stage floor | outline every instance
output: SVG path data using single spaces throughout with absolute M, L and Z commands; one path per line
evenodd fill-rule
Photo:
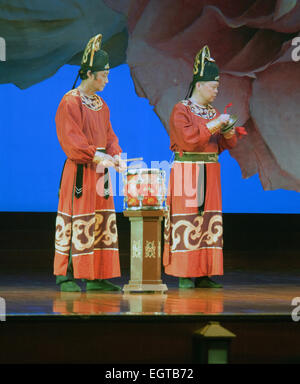
M 240 316 L 244 317 L 263 316 L 290 317 L 293 309 L 292 300 L 296 297 L 300 297 L 300 274 L 282 273 L 277 273 L 235 271 L 227 273 L 222 277 L 215 277 L 214 280 L 223 284 L 223 289 L 191 289 L 185 290 L 177 288 L 177 279 L 166 275 L 162 276 L 163 281 L 168 287 L 168 291 L 164 293 L 135 293 L 127 294 L 116 292 L 85 292 L 85 283 L 79 282 L 83 290 L 79 293 L 70 293 L 60 292 L 55 283 L 55 278 L 42 273 L 29 275 L 15 275 L 7 273 L 0 276 L 0 296 L 5 300 L 7 317 L 32 316 L 108 316 L 160 316 L 193 316 L 197 317 L 206 316 L 220 317 L 229 316 Z M 128 283 L 129 277 L 125 275 L 121 278 L 110 280 L 121 286 Z

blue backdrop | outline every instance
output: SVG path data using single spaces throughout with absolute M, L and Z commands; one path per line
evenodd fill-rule
M 56 211 L 58 202 L 57 194 L 61 172 L 65 157 L 56 137 L 55 114 L 59 103 L 64 94 L 71 88 L 79 67 L 65 65 L 52 77 L 26 90 L 21 90 L 10 84 L 0 86 L 1 120 L 1 142 L 0 159 L 1 163 L 0 200 L 0 211 L 28 211 L 51 212 Z M 121 147 L 128 157 L 142 156 L 148 167 L 151 167 L 151 161 L 166 162 L 170 160 L 172 154 L 169 148 L 169 137 L 161 122 L 146 99 L 136 96 L 128 65 L 123 65 L 111 70 L 109 77 L 109 83 L 101 95 L 109 105 L 113 129 L 119 138 Z M 297 192 L 281 190 L 273 191 L 264 191 L 257 175 L 246 180 L 241 178 L 241 172 L 237 162 L 226 151 L 220 156 L 224 212 L 239 213 L 300 213 L 300 198 Z M 115 196 L 116 211 L 122 211 L 124 197 Z M 118 178 L 115 191 L 119 190 Z

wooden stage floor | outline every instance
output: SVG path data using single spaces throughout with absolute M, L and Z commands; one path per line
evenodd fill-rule
M 96 316 L 126 316 L 139 315 L 172 316 L 177 315 L 202 316 L 247 316 L 261 315 L 270 316 L 290 316 L 293 309 L 292 300 L 296 297 L 300 297 L 300 275 L 289 272 L 277 273 L 232 271 L 221 277 L 216 276 L 214 280 L 223 284 L 223 289 L 177 289 L 177 279 L 163 274 L 163 282 L 167 284 L 169 290 L 163 294 L 157 293 L 135 293 L 127 294 L 116 292 L 85 292 L 85 284 L 81 282 L 82 292 L 78 293 L 72 293 L 60 292 L 55 283 L 54 277 L 43 274 L 23 275 L 12 275 L 8 273 L 0 276 L 0 296 L 6 300 L 6 316 L 69 316 L 73 315 Z M 125 275 L 121 278 L 110 280 L 121 286 L 128 283 L 129 277 Z

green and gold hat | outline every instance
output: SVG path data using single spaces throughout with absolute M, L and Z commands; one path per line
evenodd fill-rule
M 86 46 L 82 57 L 80 70 L 79 71 L 72 88 L 73 90 L 75 87 L 79 76 L 85 80 L 87 71 L 90 70 L 93 72 L 108 70 L 109 68 L 109 56 L 107 52 L 103 50 L 101 50 L 102 34 L 98 34 L 90 39 Z
M 193 72 L 193 79 L 190 84 L 188 93 L 186 97 L 190 97 L 193 91 L 195 84 L 200 81 L 206 82 L 207 81 L 219 81 L 219 69 L 214 59 L 211 57 L 209 48 L 206 44 L 197 54 L 194 61 Z
M 94 72 L 101 71 L 109 69 L 109 57 L 107 51 L 101 50 L 102 34 L 98 34 L 90 39 L 84 51 L 83 56 L 81 62 L 81 70 L 85 71 L 90 70 Z
M 219 69 L 214 59 L 211 57 L 209 48 L 206 44 L 197 54 L 195 58 L 193 70 L 193 84 L 199 81 L 219 81 Z

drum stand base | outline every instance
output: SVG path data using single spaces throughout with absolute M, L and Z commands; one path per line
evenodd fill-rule
M 129 281 L 129 284 L 124 285 L 123 290 L 126 293 L 131 293 L 138 292 L 136 293 L 147 292 L 147 293 L 154 292 L 160 292 L 162 293 L 167 291 L 168 289 L 166 285 L 167 284 L 150 284 L 140 283 L 136 283 Z

